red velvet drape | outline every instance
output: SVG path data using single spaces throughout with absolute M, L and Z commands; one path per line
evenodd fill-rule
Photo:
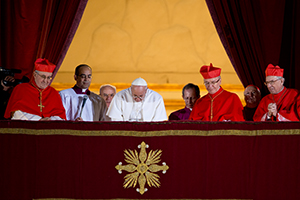
M 45 1 L 35 0 L 15 0 L 13 1 L 5 0 L 1 2 L 1 27 L 0 36 L 1 40 L 0 65 L 8 69 L 22 69 L 22 74 L 16 74 L 16 78 L 20 78 L 24 75 L 31 77 L 33 68 L 33 64 L 37 57 L 45 57 L 55 64 L 57 64 L 56 73 L 59 68 L 77 28 L 87 2 L 87 0 L 74 0 L 70 1 L 64 0 L 49 0 Z
M 57 66 L 54 72 L 54 77 L 57 72 L 65 56 L 71 42 L 76 31 L 82 16 L 84 10 L 88 0 L 74 0 L 70 1 L 52 0 L 48 0 L 48 2 L 43 28 L 43 32 L 42 36 L 39 50 L 36 57 L 42 57 L 47 58 L 57 65 Z
M 300 61 L 297 57 L 298 50 L 300 46 L 299 40 L 300 22 L 299 14 L 296 12 L 300 10 L 300 5 L 298 1 L 294 0 L 286 0 L 242 1 L 230 0 L 226 1 L 212 0 L 206 0 L 208 6 L 217 29 L 224 46 L 240 79 L 244 86 L 250 84 L 254 84 L 261 88 L 263 94 L 269 93 L 263 83 L 265 79 L 265 68 L 270 63 L 278 65 L 286 70 L 284 76 L 286 79 L 285 86 L 300 89 L 300 80 L 296 78 L 300 71 L 299 67 Z
M 52 198 L 81 200 L 86 199 L 243 199 L 266 200 L 300 200 L 300 135 L 299 122 L 194 122 L 100 122 L 86 122 L 56 121 L 40 122 L 11 120 L 13 121 L 0 121 L 0 199 L 13 200 L 52 199 Z M 161 186 L 157 188 L 146 185 L 148 191 L 142 195 L 135 191 L 140 185 L 128 188 L 123 188 L 124 178 L 129 173 L 124 170 L 120 175 L 115 167 L 120 162 L 126 165 L 124 150 L 128 149 L 140 152 L 138 146 L 143 141 L 150 146 L 146 150 L 147 154 L 158 149 L 162 149 L 162 154 L 157 164 L 161 166 L 164 161 L 169 167 L 165 175 L 160 171 L 154 173 L 158 175 Z
M 0 39 L 1 43 L 0 54 L 0 65 L 7 69 L 18 69 L 22 70 L 22 74 L 16 74 L 16 78 L 20 78 L 24 75 L 30 78 L 33 67 L 33 63 L 36 58 L 37 49 L 40 37 L 43 19 L 47 1 L 33 0 L 29 0 L 25 1 L 17 0 L 12 1 L 8 0 L 0 1 L 1 13 L 1 24 Z

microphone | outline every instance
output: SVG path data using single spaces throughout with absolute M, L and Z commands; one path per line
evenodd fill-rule
M 81 117 L 83 109 L 87 99 L 88 99 L 88 96 L 86 95 L 84 95 L 81 108 L 80 117 Z

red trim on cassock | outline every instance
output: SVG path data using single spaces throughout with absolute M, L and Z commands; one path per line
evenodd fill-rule
M 262 116 L 268 112 L 268 105 L 271 103 L 277 103 L 277 107 L 278 113 L 286 119 L 288 120 L 295 121 L 299 121 L 300 107 L 300 105 L 296 102 L 299 102 L 299 92 L 295 89 L 286 89 L 286 92 L 285 90 L 285 86 L 284 88 L 280 93 L 273 95 L 274 96 L 274 100 L 273 101 L 272 95 L 273 94 L 270 94 L 266 96 L 261 100 L 259 105 L 253 117 L 254 122 L 255 121 L 262 121 Z M 272 119 L 272 120 L 279 121 L 278 116 L 276 119 Z
M 210 115 L 211 117 L 211 99 L 208 94 L 197 100 L 190 115 L 189 119 L 194 120 L 208 121 L 244 121 L 243 114 L 243 107 L 239 98 L 236 94 L 229 92 L 225 90 L 224 91 L 222 87 L 214 94 L 210 97 L 214 98 L 213 103 L 213 116 L 212 120 L 211 120 Z

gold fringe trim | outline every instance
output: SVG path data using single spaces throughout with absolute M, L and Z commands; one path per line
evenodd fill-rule
M 81 130 L 59 129 L 36 129 L 14 128 L 0 128 L 0 134 L 14 134 L 37 135 L 60 135 L 83 136 L 121 136 L 142 137 L 165 136 L 260 136 L 283 135 L 300 135 L 300 129 L 295 129 L 273 130 L 207 130 L 209 131 L 201 130 L 173 130 L 151 131 L 142 131 L 110 130 Z
M 104 200 L 102 199 L 73 199 L 57 198 L 46 198 L 44 199 L 31 199 L 34 200 Z M 252 199 L 192 199 L 195 200 L 254 200 Z M 117 198 L 119 199 L 111 199 L 114 200 L 133 200 L 131 199 L 123 199 Z M 176 200 L 193 200 L 191 199 L 173 199 Z M 157 200 L 167 200 L 165 199 L 154 199 Z

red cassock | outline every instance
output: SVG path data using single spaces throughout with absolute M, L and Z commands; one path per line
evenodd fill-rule
M 236 94 L 227 91 L 221 87 L 214 95 L 208 94 L 197 100 L 194 106 L 189 118 L 190 120 L 211 121 L 244 121 L 243 114 L 243 107 L 239 98 Z
M 266 96 L 261 100 L 255 113 L 253 119 L 255 121 L 266 121 L 267 117 L 268 109 L 268 105 L 271 103 L 276 103 L 277 105 L 277 114 L 276 118 L 274 117 L 271 118 L 271 121 L 299 121 L 300 107 L 299 95 L 299 91 L 295 89 L 289 89 L 284 87 L 284 89 L 279 93 L 274 95 L 270 94 Z
M 59 93 L 53 87 L 49 86 L 42 91 L 42 99 L 40 103 L 40 93 L 34 81 L 30 83 L 23 83 L 16 86 L 13 91 L 10 97 L 6 110 L 4 117 L 7 118 L 11 118 L 11 113 L 18 110 L 31 114 L 37 115 L 43 118 L 45 117 L 58 116 L 63 119 L 66 119 L 65 110 L 62 103 Z M 41 104 L 42 102 L 42 106 L 38 106 Z M 42 107 L 42 112 L 40 108 L 40 107 Z M 36 86 L 34 88 L 33 84 Z

